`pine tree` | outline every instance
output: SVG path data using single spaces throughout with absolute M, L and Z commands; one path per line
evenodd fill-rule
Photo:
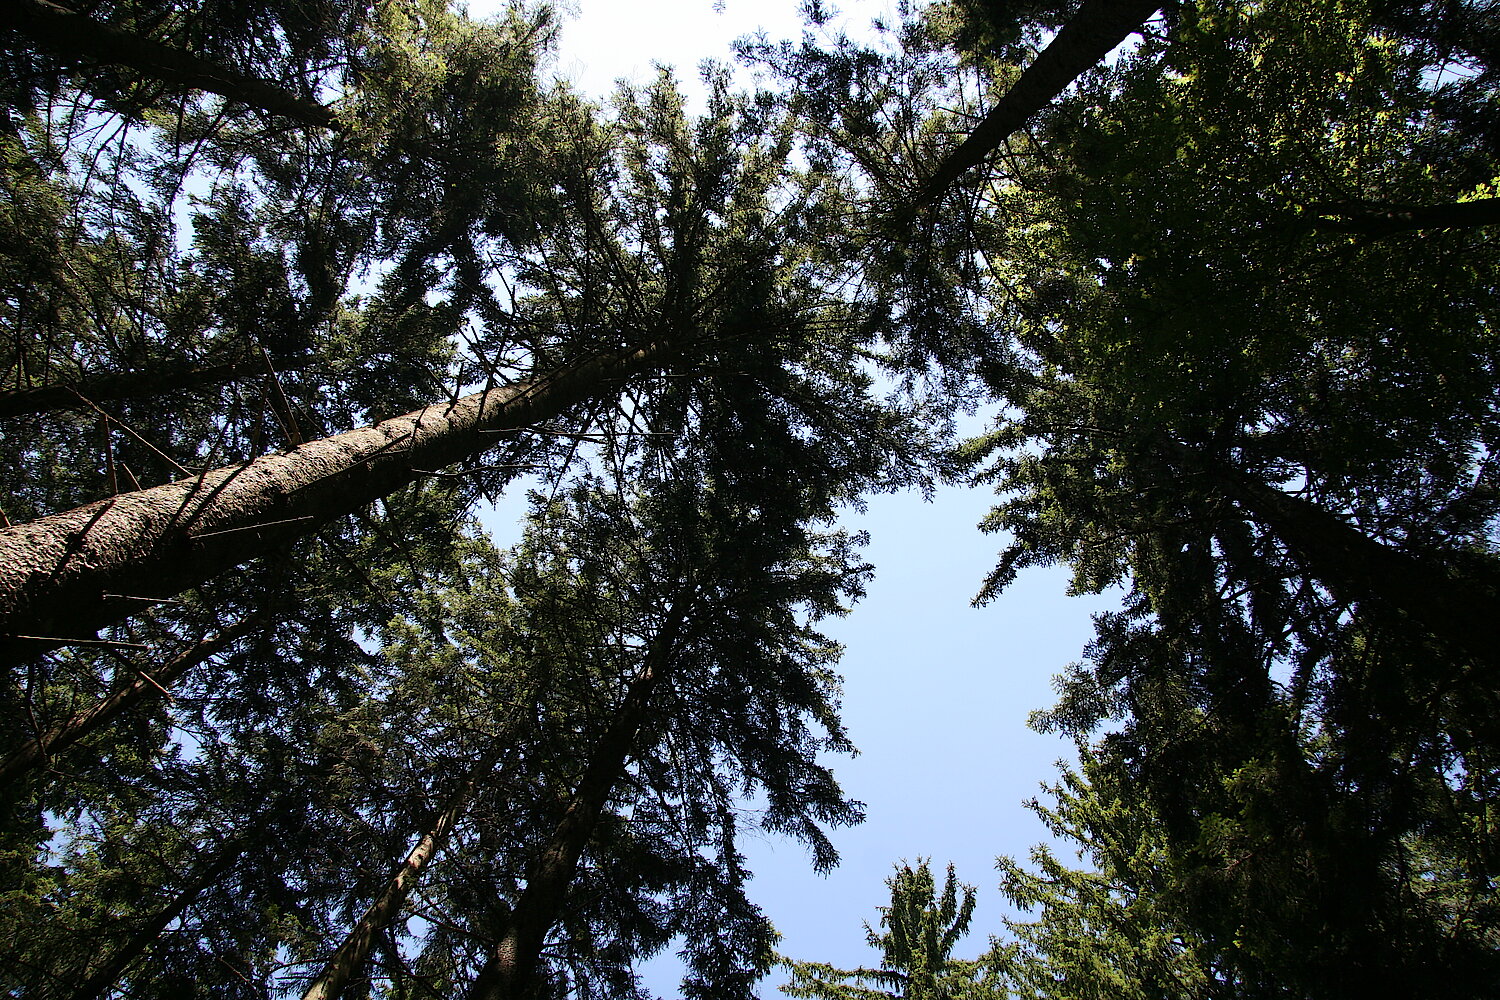
M 866 925 L 867 943 L 881 952 L 881 963 L 874 969 L 839 970 L 823 963 L 788 961 L 794 980 L 781 988 L 786 995 L 813 1000 L 959 1000 L 993 995 L 980 962 L 952 959 L 952 950 L 968 931 L 976 901 L 975 889 L 957 882 L 953 866 L 949 864 L 941 894 L 937 890 L 928 862 L 920 858 L 916 866 L 901 864 L 886 882 L 891 891 L 890 906 L 880 908 L 883 934 Z
M 1490 840 L 1469 818 L 1486 808 L 1492 711 L 1485 677 L 1493 671 L 1494 516 L 1488 443 L 1494 437 L 1489 327 L 1497 259 L 1483 225 L 1455 227 L 1440 206 L 1484 203 L 1493 166 L 1482 135 L 1453 111 L 1457 93 L 1434 84 L 1422 31 L 1398 43 L 1379 11 L 1351 4 L 1182 7 L 1173 23 L 1054 108 L 1031 139 L 1013 146 L 1014 177 L 991 177 L 992 271 L 1017 334 L 985 378 L 1015 411 L 974 453 L 995 456 L 989 476 L 1006 496 L 988 524 L 1013 536 L 984 596 L 993 596 L 1027 566 L 1067 561 L 1080 591 L 1129 586 L 1125 612 L 1101 620 L 1089 664 L 1070 673 L 1050 724 L 1084 741 L 1098 729 L 1094 775 L 1164 827 L 1161 848 L 1174 880 L 1167 905 L 1223 978 L 1247 993 L 1341 996 L 1374 990 L 1492 992 L 1496 967 L 1488 929 Z

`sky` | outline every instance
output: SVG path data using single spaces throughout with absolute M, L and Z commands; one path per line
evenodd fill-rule
M 997 855 L 1023 856 L 1048 833 L 1023 804 L 1056 776 L 1055 761 L 1073 756 L 1068 743 L 1027 729 L 1027 715 L 1052 703 L 1051 677 L 1079 658 L 1092 633 L 1092 614 L 1118 606 L 1117 598 L 1067 597 L 1067 572 L 1029 569 L 998 601 L 982 609 L 970 605 L 1005 540 L 979 533 L 976 525 L 996 500 L 988 491 L 949 487 L 926 502 L 917 493 L 873 497 L 864 515 L 850 514 L 845 523 L 872 536 L 866 555 L 877 571 L 864 600 L 844 619 L 823 622 L 825 632 L 845 645 L 843 719 L 860 756 L 835 760 L 834 767 L 847 794 L 866 803 L 866 823 L 832 835 L 843 861 L 826 877 L 813 872 L 807 851 L 795 841 L 751 835 L 742 846 L 756 875 L 749 892 L 783 935 L 782 954 L 846 967 L 873 964 L 862 923 L 878 923 L 877 907 L 889 901 L 885 881 L 899 862 L 931 857 L 936 876 L 949 861 L 980 893 L 972 932 L 955 955 L 975 957 L 1010 911 L 999 893 L 993 865 Z M 798 0 L 724 0 L 716 12 L 713 0 L 581 0 L 563 24 L 555 70 L 583 93 L 605 97 L 620 78 L 647 83 L 654 62 L 675 66 L 682 82 L 697 81 L 696 67 L 703 58 L 730 60 L 733 39 L 762 29 L 774 40 L 802 34 Z M 894 7 L 884 0 L 843 0 L 841 21 L 852 34 Z M 649 965 L 645 982 L 661 996 L 676 997 L 676 963 L 666 959 Z M 762 985 L 760 995 L 775 999 L 786 974 L 776 970 Z M 483 15 L 484 5 L 471 3 L 471 13 Z

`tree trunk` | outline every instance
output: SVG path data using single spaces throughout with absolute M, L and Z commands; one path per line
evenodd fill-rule
M 31 740 L 0 763 L 0 788 L 7 787 L 41 766 L 53 755 L 102 727 L 139 703 L 155 698 L 190 669 L 217 654 L 239 639 L 253 632 L 270 621 L 269 611 L 263 611 L 248 616 L 224 631 L 203 639 L 175 656 L 152 675 L 139 672 L 136 679 L 83 712 L 76 714 L 37 739 Z
M 468 1000 L 518 1000 L 530 994 L 547 932 L 555 925 L 583 852 L 615 786 L 636 747 L 651 694 L 672 669 L 675 649 L 688 608 L 680 601 L 667 624 L 657 636 L 612 725 L 597 744 L 566 811 L 529 872 L 525 888 L 512 912 L 499 940 L 470 989 Z
M 1140 27 L 1160 6 L 1159 0 L 1086 0 L 1071 20 L 1065 24 L 970 135 L 937 166 L 914 200 L 917 209 L 935 203 L 964 172 L 977 165 L 1084 72 L 1096 64 Z
M 467 778 L 451 796 L 403 863 L 327 963 L 323 971 L 304 993 L 304 1000 L 336 1000 L 349 982 L 363 967 L 378 936 L 390 926 L 426 865 L 442 849 L 456 824 L 466 811 L 475 786 L 483 775 L 494 767 L 498 754 L 490 754 L 477 765 Z
M 145 370 L 103 374 L 69 383 L 44 384 L 23 389 L 0 392 L 0 417 L 11 417 L 60 409 L 79 408 L 82 404 L 80 399 L 95 403 L 112 400 L 149 397 L 181 390 L 204 390 L 244 378 L 254 378 L 268 374 L 264 359 L 257 358 L 210 365 L 193 362 L 170 364 Z M 281 359 L 276 362 L 276 371 L 294 371 L 322 361 L 319 357 Z
M 80 985 L 73 994 L 73 1000 L 94 1000 L 105 995 L 120 979 L 128 969 L 160 936 L 173 921 L 179 919 L 189 906 L 211 885 L 227 872 L 242 856 L 251 838 L 241 834 L 222 846 L 215 861 L 204 871 L 176 894 L 168 905 L 151 917 L 147 923 Z
M 1229 495 L 1249 516 L 1275 534 L 1306 564 L 1308 573 L 1341 600 L 1364 605 L 1366 610 L 1403 615 L 1442 642 L 1492 666 L 1500 662 L 1500 614 L 1496 614 L 1500 590 L 1500 574 L 1476 560 L 1472 566 L 1455 566 L 1431 556 L 1404 551 L 1377 541 L 1320 506 L 1263 484 L 1226 473 L 1219 476 Z
M 197 477 L 125 494 L 0 530 L 0 660 L 31 656 L 89 637 L 98 629 L 142 611 L 142 599 L 163 599 L 274 549 L 433 472 L 491 448 L 501 433 L 518 431 L 614 389 L 634 374 L 663 369 L 676 352 L 674 345 L 654 343 L 641 348 L 594 356 L 544 376 L 423 408 L 375 425 L 307 443 L 290 451 L 206 472 Z
M 49 0 L 7 0 L 0 8 L 0 25 L 14 30 L 39 48 L 61 58 L 127 67 L 145 76 L 189 88 L 211 92 L 247 106 L 276 114 L 315 128 L 336 128 L 337 118 L 329 108 L 296 95 L 282 87 L 239 72 L 187 52 L 101 22 Z
M 1311 224 L 1318 230 L 1351 233 L 1379 238 L 1396 234 L 1427 229 L 1473 228 L 1500 225 L 1500 198 L 1487 198 L 1466 202 L 1427 206 L 1358 202 L 1309 206 L 1317 216 Z

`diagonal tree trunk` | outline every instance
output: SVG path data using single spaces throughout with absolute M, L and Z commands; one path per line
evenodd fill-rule
M 1309 572 L 1341 600 L 1374 605 L 1385 612 L 1406 616 L 1443 642 L 1493 666 L 1500 662 L 1500 618 L 1495 609 L 1500 596 L 1500 574 L 1478 560 L 1466 568 L 1383 544 L 1318 505 L 1250 479 L 1225 472 L 1217 477 L 1229 495 L 1250 517 L 1275 534 L 1306 563 Z
M 270 611 L 261 611 L 245 618 L 220 633 L 205 638 L 175 656 L 149 677 L 142 672 L 130 683 L 83 712 L 76 714 L 37 739 L 31 740 L 0 763 L 0 789 L 9 786 L 44 764 L 51 756 L 104 726 L 136 705 L 155 698 L 193 667 L 208 660 L 241 638 L 254 632 L 270 620 Z
M 232 868 L 248 847 L 252 837 L 248 833 L 239 835 L 220 847 L 213 862 L 175 895 L 169 903 L 157 912 L 74 991 L 72 1000 L 95 1000 L 106 995 L 132 965 L 161 935 L 172 922 L 180 918 L 205 890 Z
M 917 209 L 935 203 L 964 172 L 977 165 L 1073 82 L 1078 76 L 1096 64 L 1134 32 L 1160 7 L 1160 0 L 1086 0 L 1071 20 L 1063 26 L 1004 96 L 957 148 L 938 164 L 913 201 Z
M 193 54 L 96 20 L 50 0 L 7 0 L 0 8 L 0 25 L 22 35 L 39 48 L 61 58 L 126 67 L 145 76 L 184 87 L 211 92 L 247 106 L 267 111 L 315 128 L 337 128 L 335 112 L 315 101 L 304 99 L 282 87 L 239 72 Z
M 310 442 L 290 451 L 203 473 L 198 477 L 126 494 L 0 530 L 0 660 L 33 655 L 89 637 L 100 628 L 142 611 L 142 600 L 168 597 L 282 545 L 427 475 L 495 446 L 499 436 L 556 416 L 577 403 L 602 397 L 636 374 L 664 370 L 682 345 L 659 341 L 636 349 L 596 355 L 543 376 L 417 410 L 369 427 Z
M 679 601 L 666 625 L 653 642 L 638 677 L 633 681 L 614 721 L 594 750 L 566 811 L 528 873 L 526 886 L 512 911 L 499 939 L 469 991 L 468 1000 L 517 1000 L 530 994 L 547 934 L 556 923 L 585 847 L 591 838 L 611 794 L 637 746 L 653 690 L 668 676 L 675 661 L 674 653 L 687 612 L 686 601 Z
M 493 768 L 498 758 L 498 752 L 486 756 L 452 794 L 399 868 L 326 964 L 322 972 L 305 991 L 303 1000 L 336 1000 L 351 980 L 362 970 L 379 935 L 389 928 L 401 909 L 425 867 L 445 845 L 455 826 L 467 810 L 473 792 L 481 777 Z
M 1500 600 L 1500 562 L 1487 555 L 1446 554 L 1404 549 L 1383 543 L 1317 503 L 1296 496 L 1229 466 L 1225 461 L 1196 454 L 1192 448 L 1163 434 L 1154 436 L 1155 447 L 1170 457 L 1171 466 L 1184 474 L 1206 477 L 1218 495 L 1233 503 L 1243 516 L 1276 537 L 1302 565 L 1302 571 L 1342 602 L 1356 604 L 1405 630 L 1414 624 L 1445 645 L 1492 667 L 1500 666 L 1500 617 L 1494 612 Z

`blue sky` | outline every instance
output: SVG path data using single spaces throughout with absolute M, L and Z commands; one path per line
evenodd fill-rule
M 850 967 L 872 961 L 862 927 L 888 899 L 884 882 L 898 861 L 930 856 L 936 869 L 953 861 L 960 877 L 980 890 L 973 933 L 959 955 L 972 958 L 1008 911 L 996 887 L 993 863 L 997 855 L 1023 856 L 1047 831 L 1021 804 L 1055 775 L 1054 761 L 1072 755 L 1069 743 L 1027 729 L 1027 714 L 1052 703 L 1051 676 L 1079 655 L 1092 633 L 1091 614 L 1116 605 L 1106 598 L 1068 598 L 1065 571 L 1029 570 L 1000 600 L 985 608 L 971 608 L 970 600 L 993 563 L 1001 539 L 981 534 L 975 526 L 994 500 L 986 491 L 940 489 L 930 503 L 911 493 L 873 498 L 865 515 L 850 515 L 848 524 L 871 533 L 868 557 L 877 569 L 865 601 L 826 630 L 846 647 L 841 669 L 845 679 L 844 720 L 860 755 L 835 766 L 846 792 L 867 804 L 867 822 L 834 835 L 843 863 L 828 877 L 815 876 L 798 844 L 757 842 L 749 850 L 754 896 L 784 935 L 783 954 Z
M 828 634 L 845 644 L 843 715 L 860 756 L 835 763 L 846 793 L 867 803 L 866 823 L 834 834 L 843 863 L 828 877 L 815 875 L 802 845 L 778 839 L 747 837 L 745 848 L 756 876 L 751 893 L 783 934 L 783 954 L 849 967 L 872 962 L 862 926 L 888 898 L 884 882 L 898 861 L 930 856 L 937 870 L 950 861 L 981 894 L 973 931 L 960 956 L 977 955 L 1006 912 L 992 868 L 996 855 L 1022 856 L 1047 834 L 1022 804 L 1055 776 L 1054 761 L 1072 754 L 1069 744 L 1026 729 L 1027 714 L 1052 703 L 1051 676 L 1079 657 L 1092 632 L 1091 615 L 1118 604 L 1110 598 L 1068 598 L 1065 571 L 1032 569 L 995 604 L 978 610 L 969 604 L 1004 541 L 975 527 L 994 501 L 987 491 L 946 488 L 927 503 L 917 494 L 872 497 L 866 514 L 848 516 L 848 527 L 871 533 L 867 556 L 877 569 L 866 598 L 846 619 L 823 623 Z M 603 98 L 619 78 L 648 82 L 653 61 L 675 66 L 684 83 L 696 81 L 697 64 L 706 57 L 728 60 L 732 39 L 763 28 L 771 38 L 799 37 L 798 0 L 726 0 L 716 12 L 712 0 L 583 0 L 564 23 L 556 69 L 583 92 Z M 845 0 L 843 21 L 853 33 L 878 15 L 890 16 L 893 3 Z M 675 995 L 674 963 L 658 961 L 648 971 L 648 984 L 665 997 Z M 773 973 L 761 995 L 775 998 L 785 974 Z

